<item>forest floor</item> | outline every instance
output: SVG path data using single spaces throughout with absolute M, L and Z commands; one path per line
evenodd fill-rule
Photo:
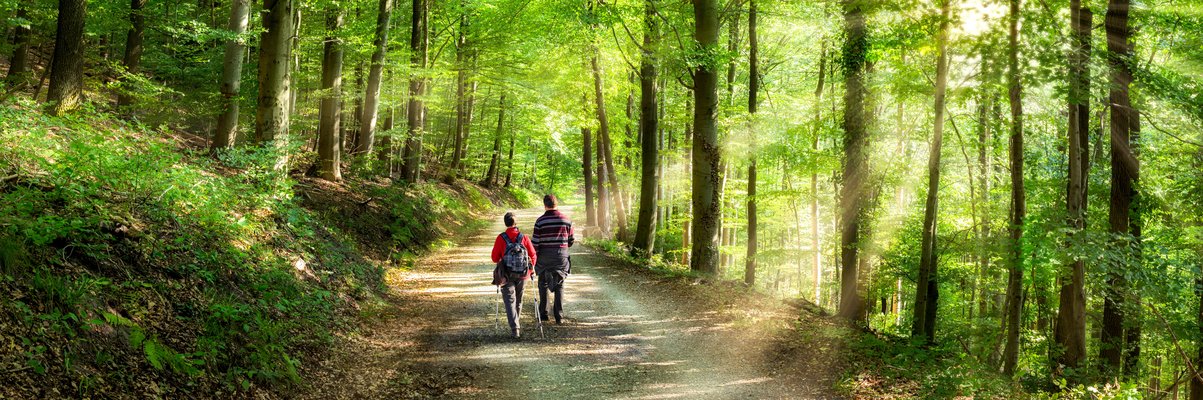
M 488 258 L 495 235 L 503 228 L 499 222 L 454 246 L 429 255 L 409 271 L 396 271 L 389 276 L 389 302 L 381 309 L 366 311 L 368 322 L 355 334 L 343 337 L 320 365 L 310 365 L 301 398 L 550 398 L 628 398 L 651 399 L 684 398 L 839 398 L 833 389 L 841 371 L 839 328 L 831 319 L 800 313 L 772 298 L 727 286 L 666 277 L 612 258 L 580 244 L 572 248 L 573 273 L 566 282 L 564 325 L 546 324 L 543 338 L 534 322 L 535 284 L 528 284 L 522 312 L 523 338 L 510 339 L 503 312 L 494 316 L 499 296 L 490 282 L 492 266 Z M 542 210 L 524 210 L 517 214 L 520 227 L 530 227 Z

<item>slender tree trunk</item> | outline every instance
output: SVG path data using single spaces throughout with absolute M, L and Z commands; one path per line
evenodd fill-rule
M 374 50 L 369 71 L 367 86 L 365 91 L 358 135 L 357 146 L 353 149 L 353 154 L 371 154 L 373 146 L 379 107 L 379 101 L 382 75 L 387 49 L 389 28 L 393 5 L 393 0 L 379 0 L 379 4 L 374 43 Z
M 751 127 L 751 160 L 748 168 L 747 207 L 747 250 L 745 264 L 745 285 L 754 286 L 756 278 L 757 229 L 757 158 L 756 115 L 758 107 L 758 93 L 760 84 L 758 52 L 757 23 L 757 11 L 756 0 L 750 0 L 749 5 L 748 27 L 749 51 L 749 90 L 748 109 Z
M 7 73 L 6 78 L 10 85 L 25 85 L 29 83 L 29 78 L 25 76 L 30 72 L 28 57 L 32 34 L 31 23 L 25 23 L 16 26 L 14 30 L 13 41 L 13 52 L 10 61 L 9 69 Z M 30 17 L 25 6 L 20 6 L 17 11 L 16 15 L 17 19 L 28 20 Z
M 452 159 L 448 179 L 452 181 L 458 177 L 462 166 L 462 158 L 467 126 L 471 114 L 467 102 L 467 60 L 469 51 L 466 33 L 468 26 L 468 17 L 465 15 L 460 18 L 458 36 L 456 40 L 456 116 Z
M 492 157 L 489 168 L 486 174 L 486 178 L 482 186 L 490 188 L 495 185 L 498 178 L 502 144 L 501 139 L 503 132 L 505 113 L 505 92 L 500 95 L 497 127 L 494 138 Z
M 733 106 L 734 98 L 734 83 L 737 71 L 737 61 L 739 57 L 740 43 L 740 13 L 737 6 L 730 18 L 727 49 L 728 53 L 732 55 L 731 59 L 727 66 L 726 79 L 727 103 Z M 737 5 L 742 3 L 741 0 Z
M 1022 95 L 1023 91 L 1018 57 L 1019 49 L 1019 38 L 1020 0 L 1009 0 L 1010 12 L 1009 18 L 1008 55 L 1008 91 L 1011 116 L 1010 147 L 1009 151 L 1010 161 L 1011 193 L 1009 260 L 1009 269 L 1006 298 L 1006 335 L 1003 356 L 1003 374 L 1013 377 L 1018 359 L 1019 335 L 1023 295 L 1022 291 L 1024 259 L 1022 245 L 1023 232 L 1026 218 L 1026 206 L 1024 176 L 1024 145 Z
M 295 5 L 293 0 L 263 0 L 263 19 L 266 30 L 261 34 L 259 60 L 259 90 L 256 121 L 256 141 L 261 144 L 269 144 L 281 146 L 287 142 L 290 117 L 289 112 L 289 105 L 291 89 L 288 77 L 292 48 L 290 38 L 294 31 L 294 15 Z
M 861 226 L 863 221 L 863 197 L 867 174 L 867 133 L 866 120 L 869 115 L 864 103 L 868 93 L 866 85 L 866 54 L 869 49 L 866 30 L 865 3 L 857 0 L 842 0 L 844 19 L 845 42 L 843 48 L 843 69 L 845 84 L 843 128 L 844 132 L 843 144 L 844 150 L 842 181 L 839 197 L 840 260 L 841 266 L 840 276 L 841 286 L 839 306 L 839 315 L 847 320 L 860 322 L 863 317 L 863 299 L 858 290 L 858 257 Z
M 937 253 L 937 231 L 942 142 L 945 108 L 945 94 L 947 85 L 948 65 L 947 47 L 951 0 L 944 0 L 942 5 L 940 25 L 938 36 L 938 52 L 934 107 L 934 126 L 928 166 L 929 179 L 926 198 L 920 263 L 916 288 L 917 289 L 911 333 L 913 337 L 920 337 L 927 342 L 934 342 L 934 337 L 938 296 Z
M 1089 70 L 1090 38 L 1093 13 L 1080 4 L 1080 0 L 1071 0 L 1071 23 L 1073 31 L 1073 48 L 1070 52 L 1070 73 L 1068 141 L 1069 165 L 1067 188 L 1067 202 L 1068 225 L 1071 237 L 1077 236 L 1085 227 L 1085 218 L 1089 164 Z M 1055 329 L 1055 343 L 1061 348 L 1054 351 L 1056 355 L 1054 370 L 1061 373 L 1064 368 L 1078 368 L 1085 357 L 1085 291 L 1084 286 L 1085 264 L 1081 259 L 1069 263 L 1061 279 L 1059 311 Z M 1078 382 L 1082 374 L 1074 373 L 1067 376 L 1072 382 Z
M 411 183 L 419 181 L 420 176 L 422 152 L 422 139 L 425 131 L 426 117 L 426 111 L 424 101 L 426 81 L 424 71 L 428 63 L 428 4 L 426 0 L 413 0 L 410 47 L 411 51 L 411 67 L 416 71 L 410 76 L 409 85 L 409 99 L 407 107 L 407 127 L 408 133 L 405 144 L 402 172 L 403 179 Z
M 591 129 L 587 127 L 582 127 L 583 165 L 583 169 L 584 177 L 587 226 L 599 226 L 597 215 L 597 206 L 594 201 L 594 185 L 592 151 L 592 138 Z
M 700 65 L 693 71 L 694 91 L 693 135 L 692 140 L 692 247 L 690 263 L 691 270 L 710 275 L 718 274 L 719 254 L 717 243 L 721 214 L 721 145 L 718 140 L 717 113 L 718 109 L 717 86 L 717 65 L 708 62 Z M 695 0 L 694 5 L 695 33 L 694 38 L 703 51 L 718 51 L 719 8 L 716 0 Z
M 338 134 L 340 130 L 343 56 L 342 41 L 338 36 L 343 24 L 343 11 L 335 4 L 327 9 L 327 35 L 325 39 L 323 60 L 322 89 L 325 94 L 321 100 L 319 120 L 318 147 L 319 173 L 323 179 L 334 181 L 341 180 L 340 155 L 338 147 Z
M 123 61 L 127 73 L 133 75 L 139 72 L 143 49 L 145 22 L 144 16 L 142 11 L 148 0 L 131 0 L 129 15 L 131 26 L 128 31 Z M 124 87 L 118 97 L 118 106 L 130 106 L 133 102 L 133 96 L 129 95 L 130 87 Z
M 84 26 L 87 12 L 87 0 L 59 0 L 57 26 L 53 60 L 51 65 L 50 80 L 47 98 L 50 112 L 56 116 L 77 109 L 83 101 Z
M 604 160 L 604 144 L 602 135 L 600 133 L 595 137 L 597 169 L 596 178 L 596 186 L 598 194 L 597 211 L 597 221 L 603 235 L 608 237 L 610 234 L 610 215 L 609 210 L 611 194 L 606 184 L 607 166 Z
M 239 113 L 239 96 L 241 77 L 244 55 L 246 51 L 246 42 L 241 37 L 246 31 L 248 26 L 250 13 L 250 0 L 232 0 L 227 29 L 240 37 L 226 41 L 220 90 L 222 97 L 222 109 L 217 121 L 217 125 L 211 145 L 211 150 L 215 151 L 230 147 L 234 142 L 236 138 Z
M 599 50 L 595 46 L 591 64 L 592 71 L 594 78 L 594 89 L 597 119 L 599 123 L 598 136 L 600 149 L 599 163 L 604 163 L 606 175 L 599 175 L 598 179 L 608 179 L 612 203 L 607 205 L 615 210 L 617 217 L 617 225 L 618 229 L 617 236 L 618 240 L 629 240 L 626 223 L 626 214 L 622 196 L 618 185 L 616 172 L 614 166 L 612 153 L 608 115 L 606 108 L 603 90 L 603 79 L 598 57 Z
M 1139 314 L 1129 314 L 1125 311 L 1138 309 L 1136 294 L 1130 288 L 1123 271 L 1136 270 L 1141 266 L 1139 249 L 1140 231 L 1139 219 L 1134 216 L 1134 203 L 1139 176 L 1139 166 L 1133 146 L 1139 133 L 1139 114 L 1131 105 L 1129 90 L 1133 77 L 1130 65 L 1133 49 L 1129 19 L 1130 4 L 1128 0 L 1109 0 L 1105 22 L 1108 50 L 1108 62 L 1111 70 L 1109 96 L 1111 148 L 1111 183 L 1109 213 L 1110 231 L 1117 236 L 1117 250 L 1126 257 L 1114 267 L 1117 272 L 1108 275 L 1108 287 L 1104 299 L 1103 325 L 1101 336 L 1100 357 L 1111 376 L 1120 369 L 1126 378 L 1136 377 L 1140 348 L 1140 327 Z
M 512 129 L 509 135 L 509 147 L 507 161 L 507 171 L 504 185 L 503 186 L 507 188 L 511 187 L 511 182 L 513 174 L 513 162 L 515 139 L 516 133 Z M 512 116 L 511 118 L 511 126 L 512 124 Z
M 811 242 L 813 255 L 814 273 L 814 300 L 816 305 L 822 305 L 822 285 L 823 281 L 822 264 L 822 253 L 820 243 L 819 189 L 817 168 L 813 168 L 811 175 L 811 192 L 812 196 L 810 205 L 811 229 Z M 826 39 L 821 44 L 821 52 L 819 62 L 819 74 L 815 92 L 816 101 L 814 111 L 814 116 L 812 146 L 812 153 L 818 155 L 822 124 L 821 114 L 823 97 L 824 81 L 826 76 L 828 51 Z
M 641 170 L 640 200 L 636 231 L 633 247 L 641 254 L 650 254 L 654 249 L 657 229 L 658 191 L 660 185 L 658 173 L 660 166 L 659 138 L 658 134 L 660 127 L 657 102 L 658 78 L 655 50 L 658 45 L 660 36 L 658 18 L 655 14 L 654 0 L 645 0 L 645 30 L 642 48 L 642 59 L 640 67 L 640 111 L 639 130 Z

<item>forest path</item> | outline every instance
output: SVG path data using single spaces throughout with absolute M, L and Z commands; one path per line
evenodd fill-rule
M 488 257 L 495 235 L 502 230 L 499 217 L 497 223 L 458 246 L 431 254 L 392 285 L 397 304 L 359 335 L 347 338 L 311 379 L 304 398 L 621 398 L 633 399 L 832 398 L 834 346 L 792 345 L 780 339 L 796 315 L 770 301 L 723 301 L 708 293 L 707 286 L 666 279 L 610 259 L 579 243 L 572 248 L 573 273 L 565 283 L 565 324 L 544 324 L 546 338 L 541 338 L 532 313 L 538 289 L 530 281 L 525 291 L 521 339 L 510 338 L 503 311 L 495 317 L 499 295 L 490 282 L 492 267 Z M 518 211 L 518 225 L 527 233 L 542 210 Z M 563 210 L 572 218 L 572 209 Z

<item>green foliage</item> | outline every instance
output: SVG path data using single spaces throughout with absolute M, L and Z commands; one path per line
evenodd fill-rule
M 0 288 L 24 293 L 0 309 L 18 319 L 16 324 L 0 324 L 0 334 L 20 336 L 22 361 L 36 373 L 69 376 L 83 388 L 96 379 L 75 366 L 89 363 L 103 375 L 129 372 L 109 369 L 105 360 L 135 357 L 133 364 L 164 374 L 159 379 L 214 389 L 239 391 L 262 385 L 298 385 L 306 350 L 330 345 L 353 303 L 370 299 L 383 287 L 383 274 L 390 261 L 364 257 L 372 245 L 415 254 L 495 205 L 488 194 L 473 186 L 452 188 L 433 184 L 406 188 L 366 184 L 356 190 L 374 199 L 361 206 L 376 210 L 354 227 L 336 223 L 357 214 L 355 202 L 337 197 L 330 203 L 314 204 L 290 176 L 274 166 L 284 149 L 244 147 L 221 152 L 214 158 L 176 143 L 173 130 L 121 122 L 102 112 L 87 111 L 62 117 L 48 117 L 23 98 L 13 107 L 0 108 L 0 139 L 10 145 L 0 151 L 0 176 L 13 176 L 0 183 Z M 125 336 L 129 352 L 107 347 L 109 331 Z M 377 244 L 370 227 L 387 226 L 388 234 Z M 69 345 L 81 354 L 47 351 Z M 516 188 L 509 193 L 530 197 L 530 193 Z

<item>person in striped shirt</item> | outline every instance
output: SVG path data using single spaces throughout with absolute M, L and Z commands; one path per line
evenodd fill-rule
M 572 222 L 561 212 L 557 209 L 558 201 L 555 196 L 548 194 L 543 199 L 546 212 L 535 221 L 532 239 L 537 255 L 537 262 L 535 266 L 535 272 L 538 276 L 539 300 L 539 310 L 540 318 L 545 321 L 549 320 L 549 312 L 554 317 L 557 324 L 562 323 L 563 284 L 570 271 L 569 249 L 575 242 Z M 548 300 L 549 292 L 554 295 L 554 304 L 549 307 Z

